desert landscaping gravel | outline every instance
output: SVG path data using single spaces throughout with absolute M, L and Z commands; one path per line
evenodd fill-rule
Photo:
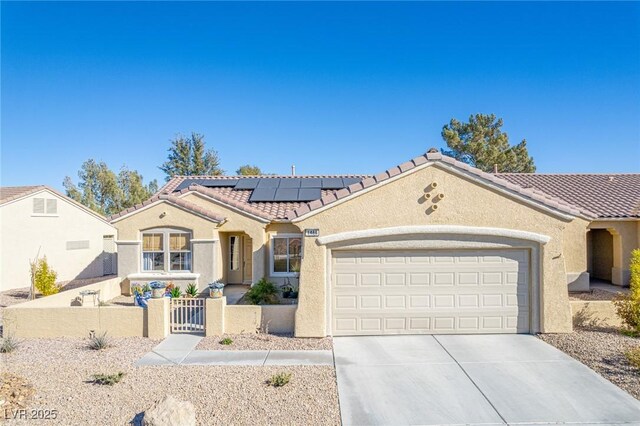
M 616 329 L 575 329 L 573 333 L 563 334 L 543 334 L 538 337 L 586 365 L 636 398 L 640 400 L 640 371 L 629 363 L 624 354 L 626 351 L 640 346 L 640 339 L 622 335 Z
M 225 334 L 221 336 L 204 337 L 195 349 L 202 350 L 329 350 L 333 349 L 331 337 L 319 338 L 295 338 L 289 335 L 279 335 L 259 333 L 247 333 L 243 334 Z M 229 338 L 234 342 L 229 345 L 224 345 L 219 342 L 224 338 Z
M 614 292 L 597 289 L 595 289 L 589 292 L 571 293 L 570 292 L 569 297 L 570 300 L 595 301 L 606 301 L 611 300 L 617 295 Z
M 265 425 L 270 424 L 303 424 L 336 425 L 340 424 L 334 367 L 320 366 L 271 367 L 235 366 L 169 366 L 135 367 L 133 363 L 159 342 L 141 338 L 125 338 L 112 340 L 115 346 L 103 351 L 93 351 L 85 348 L 87 339 L 61 339 L 24 339 L 21 347 L 14 353 L 0 355 L 3 369 L 29 381 L 36 388 L 28 408 L 58 410 L 58 416 L 56 420 L 36 421 L 10 420 L 7 424 L 126 425 L 156 401 L 169 394 L 180 400 L 190 401 L 195 405 L 198 425 L 237 424 Z M 90 376 L 97 373 L 113 374 L 121 371 L 126 374 L 121 382 L 111 386 L 101 386 L 88 383 Z M 292 376 L 289 384 L 277 389 L 264 383 L 277 372 L 291 372 Z

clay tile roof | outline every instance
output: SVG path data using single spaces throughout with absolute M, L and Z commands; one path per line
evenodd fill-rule
M 481 179 L 542 204 L 568 214 L 575 215 L 582 215 L 588 217 L 596 217 L 588 208 L 581 208 L 554 196 L 532 188 L 525 188 L 517 184 L 513 184 L 508 181 L 470 166 L 455 159 L 444 155 L 434 149 L 430 149 L 428 152 L 398 166 L 393 167 L 381 173 L 374 175 L 376 185 L 386 180 L 407 172 L 428 161 L 439 162 L 476 176 Z M 294 210 L 287 212 L 287 219 L 293 220 L 303 215 L 337 201 L 323 197 L 319 200 L 312 201 Z M 337 199 L 343 198 L 373 185 L 365 185 L 359 182 L 335 193 Z
M 3 204 L 30 194 L 38 191 L 47 187 L 44 185 L 36 185 L 34 186 L 26 186 L 4 187 L 0 187 L 0 204 Z
M 185 209 L 216 222 L 222 222 L 225 218 L 213 212 L 198 205 L 182 199 L 176 196 L 168 194 L 157 194 L 145 201 L 116 214 L 112 215 L 108 218 L 109 221 L 113 221 L 126 215 L 141 209 L 157 201 L 165 201 L 169 203 Z
M 640 174 L 546 174 L 505 173 L 495 175 L 502 179 L 525 188 L 540 191 L 592 212 L 599 218 L 635 218 L 640 217 Z
M 307 203 L 299 201 L 274 202 L 250 202 L 249 199 L 252 193 L 251 189 L 236 189 L 232 187 L 206 187 L 192 183 L 188 188 L 182 189 L 178 193 L 196 192 L 214 199 L 237 209 L 269 221 L 274 220 L 286 220 L 288 212 L 299 208 Z M 244 176 L 176 176 L 168 182 L 159 190 L 157 194 L 177 194 L 176 190 L 184 180 L 227 180 L 259 178 L 264 179 L 274 178 L 285 179 L 351 178 L 365 179 L 369 176 L 361 175 L 350 175 L 284 175 L 280 176 L 274 175 Z M 321 199 L 336 197 L 338 190 L 324 189 L 321 192 Z

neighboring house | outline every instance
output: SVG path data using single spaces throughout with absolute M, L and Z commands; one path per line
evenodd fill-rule
M 39 257 L 46 256 L 49 264 L 58 274 L 58 281 L 89 278 L 116 273 L 115 244 L 116 229 L 101 216 L 82 205 L 46 186 L 0 187 L 0 291 L 30 286 L 30 262 Z
M 157 279 L 179 282 L 196 281 L 201 288 L 218 278 L 226 283 L 253 283 L 264 277 L 280 284 L 289 281 L 301 285 L 295 323 L 297 337 L 367 334 L 566 332 L 572 329 L 567 285 L 588 287 L 590 270 L 596 275 L 604 268 L 600 256 L 611 257 L 612 273 L 623 277 L 629 250 L 640 245 L 638 210 L 624 210 L 624 220 L 600 220 L 615 213 L 618 206 L 640 203 L 639 175 L 615 179 L 606 198 L 574 199 L 566 195 L 580 192 L 580 181 L 567 193 L 542 192 L 535 182 L 518 182 L 522 175 L 494 176 L 432 151 L 374 176 L 279 176 L 239 177 L 199 176 L 173 178 L 151 199 L 109 218 L 118 230 L 119 273 L 125 282 Z M 616 230 L 611 254 L 593 230 L 602 228 Z M 620 198 L 633 198 L 621 203 Z

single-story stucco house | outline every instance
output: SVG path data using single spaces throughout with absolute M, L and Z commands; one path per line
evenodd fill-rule
M 118 271 L 123 281 L 159 279 L 197 282 L 201 288 L 218 279 L 226 283 L 253 283 L 264 277 L 281 284 L 287 280 L 299 283 L 299 299 L 295 317 L 295 334 L 301 338 L 337 335 L 448 333 L 509 333 L 568 332 L 572 327 L 567 288 L 588 290 L 590 275 L 620 285 L 627 284 L 629 252 L 640 245 L 640 174 L 584 175 L 488 174 L 433 150 L 374 176 L 272 176 L 238 177 L 204 176 L 174 177 L 153 198 L 109 218 L 118 231 Z
M 49 264 L 57 273 L 58 281 L 92 278 L 116 273 L 115 244 L 116 229 L 102 216 L 47 186 L 34 186 L 0 187 L 0 291 L 30 286 L 30 261 L 46 256 Z

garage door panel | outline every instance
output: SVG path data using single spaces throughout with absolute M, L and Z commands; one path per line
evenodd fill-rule
M 334 335 L 442 333 L 512 333 L 529 331 L 529 297 L 528 250 L 486 250 L 482 251 L 420 251 L 338 252 L 334 253 L 332 299 L 332 326 Z

